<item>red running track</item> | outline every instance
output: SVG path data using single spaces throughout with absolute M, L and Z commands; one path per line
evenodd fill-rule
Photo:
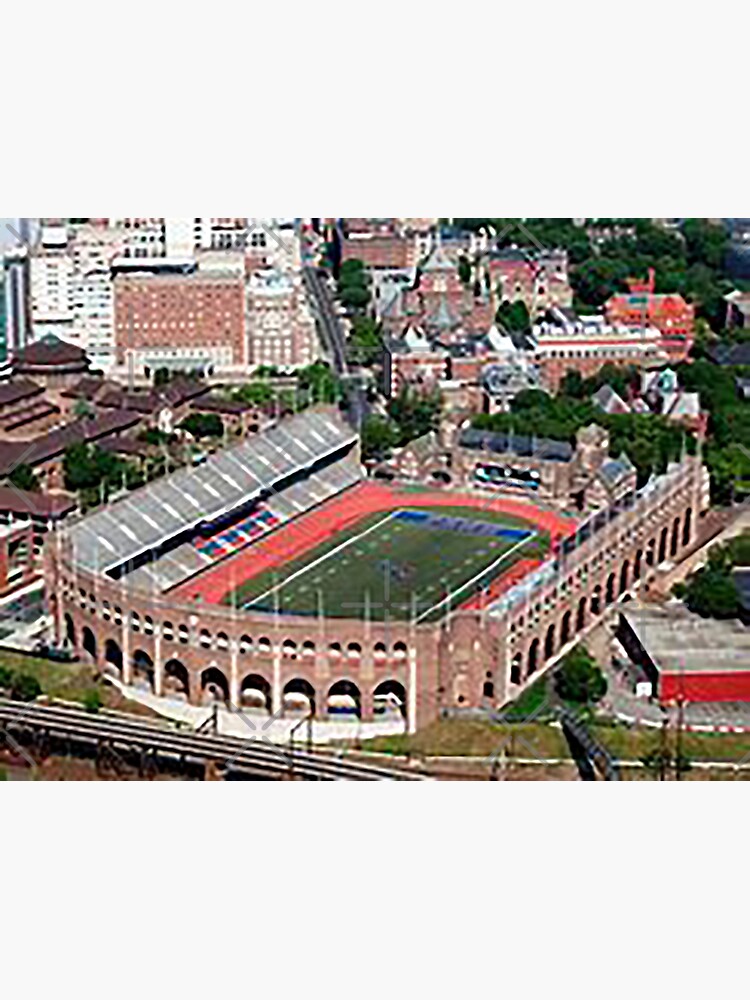
M 538 507 L 526 501 L 509 498 L 487 498 L 465 494 L 441 492 L 415 492 L 369 481 L 358 484 L 342 495 L 332 498 L 308 513 L 296 518 L 238 552 L 175 588 L 171 593 L 179 599 L 198 600 L 208 603 L 219 603 L 235 587 L 254 576 L 295 559 L 370 514 L 389 511 L 406 506 L 461 506 L 481 508 L 525 520 L 537 525 L 550 534 L 553 548 L 561 538 L 569 535 L 575 529 L 575 522 L 555 512 Z

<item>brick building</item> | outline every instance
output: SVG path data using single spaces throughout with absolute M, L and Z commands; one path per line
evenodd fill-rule
M 132 361 L 137 372 L 179 362 L 185 366 L 210 370 L 247 367 L 248 361 L 244 282 L 241 274 L 197 271 L 190 273 L 146 273 L 120 274 L 115 279 L 116 364 L 124 369 Z
M 273 365 L 283 368 L 292 368 L 308 365 L 318 358 L 318 340 L 314 316 L 311 311 L 301 276 L 276 269 L 266 269 L 249 275 L 247 290 L 247 313 L 248 363 L 252 366 Z
M 604 307 L 608 321 L 614 325 L 621 325 L 633 328 L 656 328 L 661 336 L 661 346 L 672 363 L 686 360 L 694 342 L 695 310 L 679 293 L 655 294 L 655 271 L 649 268 L 647 282 L 641 282 L 633 280 L 629 281 L 629 293 L 611 296 Z
M 488 274 L 492 289 L 499 303 L 503 301 L 513 302 L 523 301 L 532 317 L 536 317 L 551 307 L 568 308 L 572 305 L 573 293 L 568 280 L 568 265 L 567 254 L 560 250 L 531 253 L 525 250 L 509 249 L 489 256 L 484 263 L 483 271 Z
M 601 316 L 578 317 L 572 311 L 553 308 L 548 311 L 543 320 L 533 325 L 531 339 L 534 358 L 539 370 L 543 387 L 555 392 L 567 372 L 573 370 L 579 372 L 584 378 L 593 376 L 605 363 L 623 366 L 633 365 L 641 369 L 653 368 L 666 363 L 668 358 L 660 331 L 652 326 L 636 327 L 606 322 Z
M 353 232 L 343 237 L 341 251 L 343 261 L 355 259 L 360 260 L 369 268 L 403 268 L 416 267 L 418 260 L 418 242 L 414 236 L 387 232 Z

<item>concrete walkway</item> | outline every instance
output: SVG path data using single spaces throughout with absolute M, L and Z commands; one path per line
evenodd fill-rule
M 216 711 L 217 726 L 219 734 L 271 742 L 279 745 L 288 743 L 293 727 L 297 727 L 294 736 L 295 743 L 302 747 L 308 738 L 308 724 L 300 714 L 291 714 L 284 717 L 273 717 L 264 712 L 253 709 L 227 709 L 220 705 Z M 375 722 L 362 722 L 355 717 L 326 721 L 312 721 L 312 742 L 322 744 L 345 740 L 353 742 L 370 738 L 403 734 L 405 730 L 405 721 L 399 713 L 393 712 Z M 124 697 L 148 707 L 161 716 L 195 729 L 212 719 L 215 711 L 213 707 L 199 707 L 189 704 L 183 699 L 156 696 L 145 688 L 125 685 L 116 678 L 108 676 L 107 680 L 120 690 Z

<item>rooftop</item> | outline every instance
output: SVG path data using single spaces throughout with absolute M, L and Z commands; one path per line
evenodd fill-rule
M 77 443 L 94 441 L 136 425 L 142 418 L 130 409 L 118 412 L 97 414 L 93 417 L 85 417 L 32 439 L 9 442 L 0 440 L 0 475 L 7 475 L 20 464 L 39 465 L 63 453 L 67 447 Z
M 667 673 L 702 673 L 747 671 L 750 667 L 750 630 L 739 620 L 724 620 L 706 619 L 692 613 L 682 604 L 653 605 L 639 605 L 632 603 L 622 613 L 630 628 L 658 670 Z
M 88 361 L 85 351 L 81 348 L 62 340 L 54 335 L 47 335 L 16 352 L 14 361 L 16 368 L 21 369 L 29 367 L 36 368 L 44 368 L 67 367 L 73 365 L 87 366 Z
M 573 458 L 574 449 L 570 443 L 522 435 L 490 432 L 473 428 L 465 428 L 459 436 L 459 446 L 470 449 L 490 451 L 500 454 L 511 454 L 521 457 L 536 457 L 542 460 L 568 462 Z

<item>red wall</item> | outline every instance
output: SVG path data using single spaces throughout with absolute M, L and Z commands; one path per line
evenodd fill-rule
M 750 701 L 750 663 L 747 672 L 742 671 L 726 673 L 674 674 L 661 674 L 659 684 L 659 693 L 661 701 L 670 701 L 681 698 L 689 702 L 705 702 Z

